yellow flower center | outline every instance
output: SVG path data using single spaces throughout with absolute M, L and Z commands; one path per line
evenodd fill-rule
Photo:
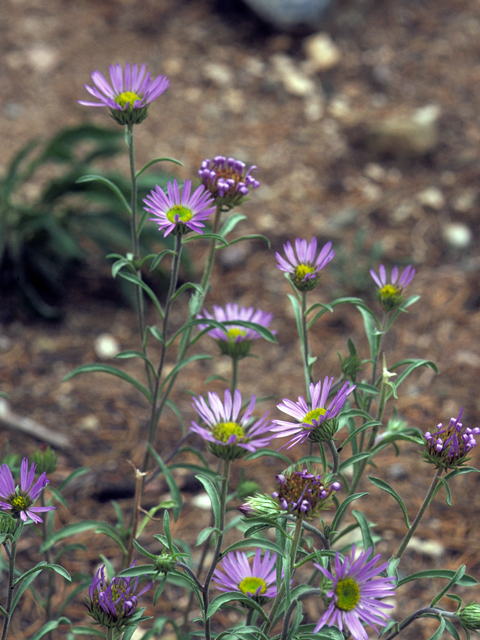
M 314 272 L 315 270 L 313 266 L 305 264 L 299 264 L 295 269 L 295 276 L 296 280 L 301 281 L 305 278 L 305 276 Z
M 191 220 L 193 216 L 192 210 L 180 204 L 175 204 L 170 210 L 165 213 L 169 221 L 173 223 L 177 222 L 176 217 L 178 215 L 178 221 L 183 222 L 187 222 Z
M 389 284 L 387 284 L 382 287 L 380 291 L 380 294 L 382 298 L 391 298 L 399 295 L 399 289 L 393 285 Z
M 321 407 L 316 409 L 312 410 L 305 415 L 303 421 L 301 422 L 313 425 L 313 422 L 318 420 L 319 417 L 325 415 L 326 413 L 326 409 Z
M 21 495 L 12 497 L 9 501 L 12 507 L 12 511 L 15 513 L 20 514 L 20 512 L 25 511 L 31 504 L 31 500 Z
M 227 443 L 230 437 L 233 435 L 237 436 L 237 441 L 242 440 L 244 436 L 244 432 L 241 426 L 234 422 L 227 422 L 225 423 L 220 423 L 215 426 L 212 431 L 212 435 L 219 441 L 223 443 Z
M 347 578 L 339 581 L 334 591 L 337 597 L 336 607 L 346 611 L 351 611 L 356 607 L 360 599 L 360 589 L 357 583 L 351 578 Z
M 141 100 L 141 97 L 137 94 L 131 91 L 126 91 L 121 93 L 114 98 L 114 100 L 123 110 L 128 103 L 131 108 L 137 100 Z
M 242 337 L 246 336 L 247 330 L 243 328 L 239 327 L 232 327 L 227 330 L 227 335 L 230 341 L 235 342 L 236 338 L 240 336 Z
M 266 584 L 264 580 L 260 578 L 251 576 L 242 579 L 238 586 L 241 592 L 245 594 L 255 595 L 260 586 L 260 592 L 259 590 L 258 595 L 265 593 L 266 589 Z

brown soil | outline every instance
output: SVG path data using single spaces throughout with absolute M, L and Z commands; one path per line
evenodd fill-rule
M 333 241 L 337 255 L 311 299 L 326 302 L 340 295 L 364 295 L 375 306 L 368 269 L 379 264 L 414 264 L 418 272 L 410 290 L 422 297 L 396 325 L 386 345 L 388 364 L 408 356 L 436 361 L 441 375 L 422 368 L 404 383 L 397 404 L 400 417 L 426 431 L 464 408 L 464 418 L 472 427 L 479 424 L 480 345 L 478 151 L 480 135 L 479 53 L 480 5 L 473 0 L 440 0 L 428 3 L 363 0 L 344 1 L 325 28 L 343 54 L 337 67 L 310 77 L 316 85 L 312 95 L 291 95 L 274 70 L 279 55 L 289 55 L 299 70 L 304 59 L 303 35 L 277 34 L 234 6 L 220 14 L 208 0 L 4 0 L 2 10 L 0 125 L 2 173 L 15 153 L 30 137 L 51 135 L 61 127 L 85 122 L 108 123 L 107 112 L 78 106 L 93 69 L 106 73 L 110 62 L 145 61 L 153 73 L 167 73 L 172 87 L 152 106 L 149 118 L 137 130 L 137 166 L 158 155 L 173 155 L 185 164 L 178 178 L 193 177 L 202 159 L 223 153 L 257 165 L 262 186 L 245 206 L 242 232 L 268 235 L 271 250 L 261 240 L 238 245 L 222 254 L 216 267 L 207 307 L 233 300 L 272 312 L 279 345 L 256 344 L 261 360 L 251 359 L 240 364 L 240 386 L 244 395 L 273 396 L 266 404 L 277 417 L 276 402 L 303 394 L 304 385 L 293 316 L 285 297 L 289 290 L 275 264 L 274 251 L 297 236 Z M 112 294 L 107 269 L 94 257 L 68 289 L 63 322 L 54 324 L 33 320 L 19 309 L 1 331 L 0 382 L 14 412 L 69 436 L 72 447 L 59 453 L 59 469 L 51 478 L 53 486 L 79 465 L 91 469 L 67 492 L 71 510 L 58 509 L 60 523 L 102 517 L 114 521 L 109 498 L 114 496 L 127 514 L 134 478 L 127 460 L 140 464 L 148 412 L 142 397 L 131 388 L 106 375 L 82 376 L 62 384 L 63 377 L 77 365 L 97 361 L 93 343 L 101 333 L 111 333 L 125 350 L 138 348 L 135 315 Z M 453 507 L 447 507 L 440 492 L 417 534 L 422 541 L 438 541 L 440 558 L 419 549 L 406 553 L 404 571 L 465 564 L 469 573 L 480 579 L 480 502 L 477 476 L 467 475 L 453 481 Z M 339 375 L 337 351 L 344 353 L 346 337 L 351 336 L 364 358 L 368 357 L 360 314 L 341 306 L 320 320 L 312 332 L 312 352 L 317 355 L 316 376 Z M 388 452 L 373 474 L 386 478 L 404 498 L 413 518 L 433 475 L 414 448 L 404 447 L 399 458 Z M 365 481 L 363 488 L 374 497 L 357 502 L 384 537 L 377 550 L 392 553 L 405 531 L 397 503 Z M 378 125 L 391 117 L 409 120 L 416 109 L 430 105 L 439 107 L 438 138 L 419 151 L 417 135 L 379 141 Z M 204 381 L 212 374 L 229 375 L 228 361 L 220 359 L 190 367 L 177 386 L 175 400 L 181 405 L 186 426 L 193 417 L 188 392 L 205 393 Z M 77 538 L 88 545 L 88 552 L 77 551 L 69 560 L 69 570 L 92 573 L 101 552 L 115 562 L 115 550 L 106 537 L 88 534 Z M 43 622 L 41 610 L 29 595 L 14 621 L 12 638 L 30 638 Z M 180 480 L 187 506 L 174 530 L 194 542 L 198 520 L 206 517 L 192 501 L 190 478 Z M 432 582 L 399 593 L 398 618 L 430 601 L 437 585 Z M 241 468 L 269 492 L 279 463 L 271 461 L 260 468 L 255 462 L 236 465 L 233 484 L 239 481 Z M 0 442 L 21 455 L 30 455 L 37 443 L 34 438 L 3 429 Z M 178 420 L 171 414 L 166 416 L 156 445 L 168 455 L 179 436 Z M 471 232 L 471 243 L 459 249 L 449 238 L 450 223 L 460 223 Z M 167 487 L 158 481 L 149 485 L 143 506 L 147 509 L 168 496 Z M 24 570 L 35 559 L 33 534 L 22 538 L 19 564 Z M 153 612 L 165 611 L 179 618 L 182 602 L 172 589 L 170 602 L 161 600 Z M 428 622 L 415 624 L 404 637 L 425 638 L 436 628 Z M 86 623 L 81 598 L 68 612 L 73 621 Z M 192 250 L 192 266 L 198 271 L 207 245 Z M 308 620 L 316 620 L 322 605 L 309 602 L 305 609 Z M 140 366 L 130 359 L 121 365 L 131 374 L 143 374 Z M 162 525 L 155 523 L 141 538 L 146 545 Z M 480 598 L 479 589 L 466 593 L 467 600 Z M 205 338 L 199 348 L 216 354 Z M 293 460 L 306 452 L 291 451 Z M 150 323 L 158 322 L 150 309 Z

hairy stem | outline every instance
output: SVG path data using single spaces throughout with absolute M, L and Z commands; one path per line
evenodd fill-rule
M 7 604 L 5 609 L 6 615 L 4 618 L 1 640 L 6 640 L 12 613 L 12 605 L 14 593 L 14 586 L 15 564 L 17 544 L 17 541 L 12 541 L 9 549 L 7 542 L 4 545 L 9 561 L 9 570 L 7 588 Z

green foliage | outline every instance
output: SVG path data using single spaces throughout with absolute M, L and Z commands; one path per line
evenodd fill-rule
M 8 291 L 19 296 L 28 309 L 46 318 L 58 318 L 61 314 L 60 307 L 68 278 L 96 251 L 103 256 L 112 251 L 127 252 L 131 246 L 129 214 L 108 185 L 99 181 L 89 181 L 81 177 L 92 172 L 93 166 L 98 172 L 98 163 L 110 160 L 124 150 L 122 131 L 86 124 L 62 130 L 43 143 L 37 139 L 29 141 L 13 158 L 4 175 L 0 177 L 0 285 L 4 294 Z M 151 172 L 138 178 L 138 208 L 142 207 L 142 200 L 155 185 L 166 186 L 167 175 Z M 170 245 L 152 224 L 144 226 L 141 247 L 143 253 L 156 251 L 160 243 Z M 103 180 L 112 183 L 126 202 L 130 199 L 130 182 L 112 171 Z

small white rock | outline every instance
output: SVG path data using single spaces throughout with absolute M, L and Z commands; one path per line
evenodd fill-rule
M 35 71 L 42 73 L 46 73 L 54 69 L 59 63 L 60 59 L 59 52 L 49 45 L 38 45 L 33 47 L 26 52 L 26 57 L 30 66 L 34 68 Z
M 364 173 L 367 177 L 376 182 L 381 182 L 384 180 L 386 173 L 385 169 L 380 165 L 376 163 L 371 162 L 366 165 L 364 169 Z
M 110 334 L 105 333 L 98 336 L 95 341 L 94 345 L 94 349 L 97 356 L 101 359 L 108 359 L 112 358 L 120 351 L 120 347 L 118 341 Z
M 312 73 L 329 70 L 335 66 L 340 62 L 342 55 L 340 50 L 327 33 L 318 33 L 306 38 L 303 42 L 303 46 L 307 59 L 309 69 Z
M 205 77 L 214 83 L 217 87 L 222 88 L 226 87 L 231 85 L 233 81 L 233 75 L 230 69 L 225 65 L 218 63 L 214 63 L 206 63 L 203 68 L 203 73 Z
M 439 541 L 431 540 L 423 540 L 414 536 L 411 539 L 408 546 L 408 550 L 416 551 L 426 556 L 429 556 L 435 558 L 441 558 L 445 552 L 445 548 Z
M 445 242 L 456 249 L 463 249 L 470 245 L 472 238 L 472 233 L 469 227 L 462 223 L 450 223 L 443 228 L 442 233 Z
M 211 508 L 211 503 L 210 499 L 207 494 L 208 493 L 200 493 L 192 498 L 191 504 L 201 509 L 206 510 L 210 510 Z
M 436 187 L 429 187 L 417 194 L 417 199 L 422 206 L 429 207 L 436 210 L 440 210 L 445 204 L 445 199 L 442 192 Z
M 303 97 L 316 93 L 316 86 L 314 81 L 305 74 L 302 70 L 297 67 L 289 56 L 284 54 L 275 54 L 271 56 L 270 60 L 274 69 L 274 72 L 282 83 L 286 91 L 292 95 Z

